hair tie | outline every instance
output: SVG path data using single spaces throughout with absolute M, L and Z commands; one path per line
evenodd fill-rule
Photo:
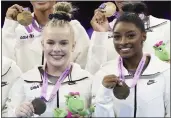
M 53 13 L 55 14 L 50 14 L 49 17 L 50 20 L 54 19 L 52 18 L 60 20 L 71 21 L 71 18 L 69 17 L 70 16 L 64 13 Z

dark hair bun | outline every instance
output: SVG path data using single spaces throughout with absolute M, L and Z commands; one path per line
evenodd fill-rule
M 146 15 L 148 10 L 146 4 L 142 2 L 130 2 L 132 3 L 128 3 L 124 5 L 123 4 L 122 10 L 125 12 L 132 12 L 137 14 L 141 14 L 142 13 Z

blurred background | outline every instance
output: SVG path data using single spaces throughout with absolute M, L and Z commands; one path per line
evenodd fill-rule
M 75 19 L 76 19 L 81 22 L 81 23 L 89 34 L 91 34 L 92 30 L 91 28 L 90 21 L 93 15 L 95 9 L 102 3 L 104 2 L 100 1 L 73 1 L 72 4 L 80 9 L 79 10 L 79 11 L 74 14 Z M 145 2 L 147 5 L 149 10 L 149 14 L 154 16 L 160 18 L 170 19 L 171 21 L 171 1 L 145 1 Z M 18 4 L 24 7 L 28 7 L 32 9 L 32 6 L 29 1 L 1 1 L 1 27 L 3 26 L 5 15 L 8 8 L 14 4 Z

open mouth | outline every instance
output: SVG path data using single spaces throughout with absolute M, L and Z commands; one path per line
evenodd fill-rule
M 36 2 L 37 4 L 42 5 L 46 4 L 48 2 L 42 1 L 38 1 L 40 2 Z
M 53 59 L 54 58 L 56 60 L 60 60 L 65 56 L 63 55 L 51 55 Z
M 127 53 L 132 49 L 130 48 L 120 48 L 120 51 L 123 53 Z

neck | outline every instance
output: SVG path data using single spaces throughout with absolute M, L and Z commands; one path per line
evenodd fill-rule
M 136 70 L 139 64 L 139 63 L 141 60 L 143 56 L 143 53 L 139 53 L 141 54 L 138 54 L 132 57 L 128 58 L 124 58 L 123 60 L 123 64 L 127 70 Z
M 54 76 L 59 76 L 57 77 L 61 76 L 61 75 L 66 69 L 69 65 L 70 64 L 65 64 L 64 66 L 60 66 L 56 67 L 58 66 L 54 66 L 52 65 L 47 63 L 47 66 L 46 71 L 49 75 Z
M 53 13 L 53 9 L 45 10 L 47 11 L 43 11 L 35 10 L 34 8 L 34 12 L 35 18 L 39 25 L 44 26 L 45 26 L 49 19 L 48 20 L 49 14 Z

